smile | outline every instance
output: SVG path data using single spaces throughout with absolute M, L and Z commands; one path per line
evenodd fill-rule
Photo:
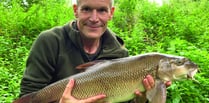
M 94 28 L 99 28 L 101 26 L 89 26 L 87 27 Z

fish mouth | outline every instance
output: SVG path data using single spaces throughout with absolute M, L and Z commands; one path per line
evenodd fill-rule
M 194 68 L 192 69 L 188 72 L 187 77 L 189 79 L 194 79 L 194 75 L 197 73 L 198 69 L 199 68 Z
M 173 78 L 177 80 L 184 79 L 190 79 L 196 81 L 194 77 L 198 70 L 198 68 L 193 68 L 188 71 L 183 73 L 178 73 L 173 75 Z
M 189 79 L 190 79 L 196 83 L 200 84 L 200 82 L 194 78 L 194 75 L 198 72 L 198 68 L 196 68 L 192 69 L 192 70 L 188 72 L 187 77 Z

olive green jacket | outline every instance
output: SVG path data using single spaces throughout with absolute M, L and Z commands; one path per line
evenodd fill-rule
M 52 83 L 77 73 L 79 73 L 79 71 L 75 69 L 75 67 L 83 63 L 89 62 L 90 61 L 87 54 L 84 51 L 82 47 L 83 47 L 80 39 L 80 34 L 78 30 L 75 28 L 77 28 L 76 23 L 74 20 L 73 22 L 72 22 L 60 27 L 56 27 L 46 31 L 42 32 L 38 37 L 34 43 L 32 47 L 28 58 L 26 64 L 26 69 L 23 76 L 20 87 L 21 91 L 20 96 L 39 90 Z M 101 48 L 97 56 L 92 60 L 110 59 L 119 58 L 128 56 L 128 54 L 127 50 L 123 48 L 117 39 L 114 33 L 113 34 L 110 30 L 106 30 L 103 35 L 102 37 Z

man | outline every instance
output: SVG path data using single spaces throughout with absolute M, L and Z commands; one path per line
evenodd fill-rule
M 115 34 L 108 29 L 107 30 L 107 25 L 108 21 L 112 19 L 114 13 L 113 0 L 77 0 L 77 4 L 73 6 L 74 14 L 77 19 L 61 27 L 56 27 L 46 31 L 42 32 L 34 43 L 32 47 L 27 61 L 26 68 L 23 78 L 21 82 L 21 91 L 20 96 L 39 90 L 52 83 L 64 78 L 80 72 L 81 71 L 74 69 L 79 65 L 93 60 L 110 59 L 126 57 L 128 56 L 127 50 L 122 47 Z M 74 80 L 70 80 L 69 84 L 67 86 L 62 98 L 61 97 L 60 103 L 88 103 L 95 102 L 100 99 L 105 98 L 105 94 L 102 94 L 82 100 L 78 100 L 71 95 L 71 91 L 73 88 Z M 154 81 L 151 76 L 147 76 L 143 82 L 146 89 L 148 90 L 154 86 Z M 136 95 L 141 93 L 136 90 Z

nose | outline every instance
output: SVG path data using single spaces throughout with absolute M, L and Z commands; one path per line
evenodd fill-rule
M 187 67 L 192 68 L 198 69 L 198 65 L 188 60 L 188 61 L 184 63 Z
M 90 17 L 90 21 L 95 22 L 99 21 L 98 20 L 98 15 L 97 10 L 93 10 Z

